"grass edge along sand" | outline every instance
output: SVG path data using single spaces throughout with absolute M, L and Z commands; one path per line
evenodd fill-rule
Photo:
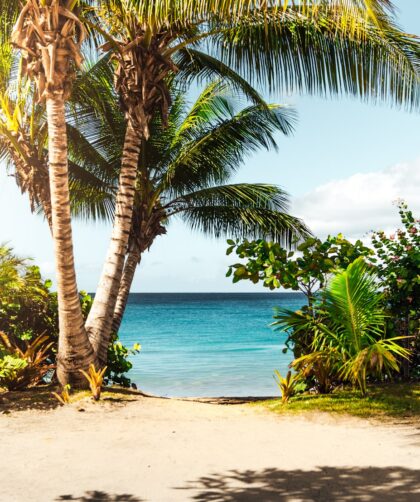
M 367 397 L 362 397 L 360 392 L 351 388 L 337 389 L 330 394 L 320 395 L 321 394 L 303 393 L 292 397 L 288 403 L 282 404 L 280 397 L 260 402 L 250 403 L 250 406 L 262 407 L 278 414 L 287 415 L 310 413 L 327 413 L 335 415 L 348 415 L 359 418 L 388 419 L 405 419 L 409 421 L 420 420 L 420 383 L 401 383 L 395 384 L 372 385 L 368 387 L 368 393 Z

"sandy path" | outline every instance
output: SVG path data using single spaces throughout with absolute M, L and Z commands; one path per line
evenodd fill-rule
M 23 412 L 0 416 L 0 500 L 7 502 L 46 502 L 60 500 L 98 501 L 264 501 L 420 501 L 420 430 L 412 426 L 375 425 L 355 420 L 283 418 L 245 406 L 223 406 L 190 402 L 144 398 L 118 407 L 103 402 L 99 407 L 89 403 L 82 414 L 73 405 L 47 412 Z

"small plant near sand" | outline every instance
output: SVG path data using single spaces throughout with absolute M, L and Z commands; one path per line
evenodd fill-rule
M 282 376 L 278 370 L 275 370 L 274 378 L 281 392 L 281 399 L 282 403 L 287 403 L 292 396 L 295 395 L 298 389 L 298 385 L 300 382 L 300 374 L 294 374 L 289 370 L 285 378 Z
M 49 356 L 52 343 L 48 343 L 49 339 L 47 335 L 41 335 L 30 341 L 21 340 L 17 337 L 13 335 L 7 335 L 0 331 L 0 385 L 10 390 L 19 390 L 28 387 L 32 387 L 40 383 L 49 371 L 56 367 L 49 362 Z
M 69 404 L 70 402 L 70 392 L 71 386 L 67 383 L 62 389 L 60 394 L 53 392 L 52 395 L 63 405 Z
M 107 367 L 105 367 L 97 371 L 94 364 L 90 364 L 88 372 L 86 372 L 83 370 L 79 370 L 84 376 L 89 383 L 93 398 L 96 402 L 100 399 L 101 391 L 104 377 Z

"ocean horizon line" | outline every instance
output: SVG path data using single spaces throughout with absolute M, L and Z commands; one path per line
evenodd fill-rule
M 136 294 L 175 294 L 186 294 L 190 295 L 195 294 L 213 294 L 224 295 L 222 294 L 231 295 L 238 295 L 236 294 L 245 295 L 274 295 L 278 294 L 291 295 L 303 295 L 303 293 L 299 291 L 286 291 L 248 292 L 211 291 L 185 291 L 176 292 L 172 291 L 168 292 L 165 291 L 153 292 L 142 291 L 138 292 L 136 291 L 128 293 L 131 295 Z M 94 294 L 93 292 L 89 292 L 90 296 Z

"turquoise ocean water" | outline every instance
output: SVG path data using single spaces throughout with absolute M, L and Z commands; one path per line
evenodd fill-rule
M 274 331 L 269 325 L 272 321 L 273 309 L 277 306 L 298 309 L 304 302 L 302 295 L 285 293 L 236 293 L 146 294 L 131 294 L 120 334 L 121 340 L 128 345 L 138 342 L 143 346 L 140 354 L 131 358 L 134 366 L 130 374 L 132 380 L 144 391 L 163 396 L 266 396 L 279 394 L 272 375 L 275 368 L 285 373 L 292 356 L 290 352 L 283 354 L 285 335 Z

